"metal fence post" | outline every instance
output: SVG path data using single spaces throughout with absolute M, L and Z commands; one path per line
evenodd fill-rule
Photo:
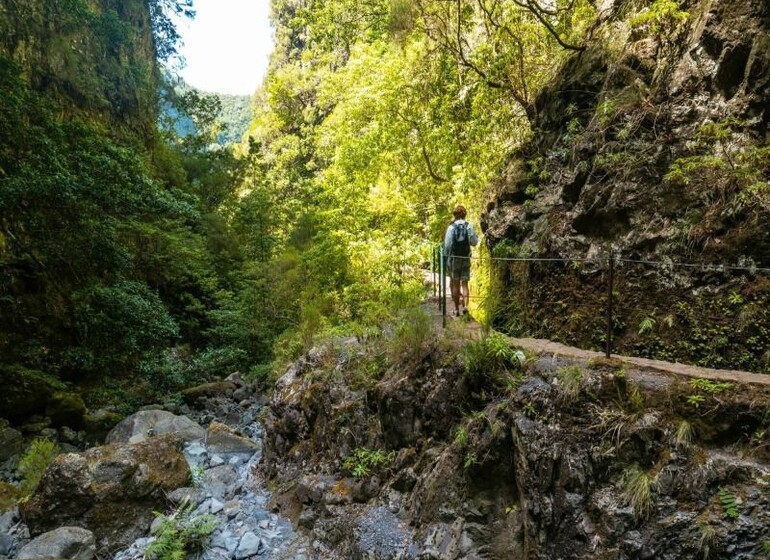
M 446 294 L 445 273 L 444 250 L 443 245 L 439 245 L 439 266 L 440 270 L 439 279 L 442 294 L 440 300 L 440 307 L 442 315 L 442 326 L 446 328 Z
M 438 247 L 434 245 L 432 247 L 432 253 L 431 255 L 432 263 L 433 286 L 433 296 L 436 297 L 437 293 L 437 267 L 438 269 L 437 257 Z
M 611 358 L 612 344 L 613 322 L 613 301 L 614 267 L 614 253 L 612 249 L 609 250 L 608 291 L 607 320 L 606 345 L 606 357 Z

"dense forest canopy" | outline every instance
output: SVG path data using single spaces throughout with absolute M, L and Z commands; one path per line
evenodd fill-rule
M 310 347 L 321 335 L 373 336 L 423 295 L 419 266 L 429 258 L 428 243 L 439 240 L 456 203 L 468 205 L 472 222 L 479 219 L 485 187 L 503 174 L 510 155 L 534 136 L 539 95 L 565 62 L 594 42 L 598 9 L 591 0 L 417 0 L 272 0 L 277 43 L 267 78 L 252 100 L 253 115 L 244 141 L 222 147 L 222 110 L 243 122 L 245 116 L 234 100 L 173 88 L 158 68 L 175 52 L 178 37 L 171 15 L 194 15 L 193 0 L 0 1 L 0 147 L 0 314 L 0 357 L 5 367 L 36 369 L 71 382 L 111 377 L 152 392 L 172 390 L 193 379 L 240 369 L 258 377 Z M 625 2 L 625 20 L 655 35 L 678 27 L 688 16 L 675 1 Z M 179 134 L 168 118 L 193 122 L 192 133 Z

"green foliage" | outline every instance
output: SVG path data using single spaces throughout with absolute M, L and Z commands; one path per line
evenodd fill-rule
M 686 401 L 697 409 L 705 400 L 705 396 L 697 394 L 693 394 L 686 397 Z
M 202 486 L 205 479 L 205 466 L 202 464 L 200 464 L 195 466 L 190 469 L 191 477 L 191 482 L 194 487 L 199 488 Z
M 455 441 L 460 447 L 464 447 L 468 441 L 468 429 L 464 426 L 459 426 L 455 432 Z
M 22 498 L 24 500 L 28 499 L 34 492 L 38 485 L 46 469 L 60 453 L 58 445 L 53 441 L 47 438 L 39 438 L 32 441 L 26 452 L 21 456 L 17 469 L 17 473 L 22 480 L 21 486 Z
M 422 359 L 427 351 L 430 343 L 434 341 L 435 337 L 433 318 L 421 307 L 414 307 L 406 311 L 395 326 L 392 339 L 389 345 L 389 352 L 392 361 L 403 363 L 413 363 Z
M 463 465 L 464 469 L 468 469 L 478 464 L 478 460 L 477 456 L 475 452 L 469 452 L 464 456 Z
M 638 334 L 642 335 L 653 330 L 656 324 L 656 320 L 652 317 L 647 316 L 640 322 L 639 327 Z
M 468 342 L 462 349 L 462 355 L 466 379 L 475 387 L 487 386 L 491 389 L 505 379 L 504 373 L 511 373 L 518 374 L 523 372 L 522 364 L 516 350 L 511 347 L 507 337 L 497 332 L 493 332 L 477 341 Z
M 720 503 L 726 517 L 732 520 L 737 519 L 740 515 L 736 497 L 727 487 L 720 487 L 717 494 Z
M 674 29 L 689 19 L 689 13 L 681 9 L 681 3 L 676 0 L 654 0 L 651 4 L 631 19 L 630 23 L 632 27 L 648 27 L 651 33 L 657 34 Z
M 376 471 L 386 467 L 394 460 L 396 455 L 395 451 L 387 452 L 360 447 L 355 449 L 343 462 L 343 468 L 357 478 L 366 478 Z
M 693 387 L 711 395 L 716 395 L 731 389 L 733 387 L 733 383 L 729 382 L 722 382 L 701 378 L 698 378 L 690 380 L 689 384 Z
M 178 336 L 179 332 L 177 325 L 164 306 L 158 295 L 148 288 L 146 284 L 133 281 L 123 281 L 111 286 L 96 285 L 86 290 L 75 292 L 73 297 L 75 323 L 81 342 L 81 347 L 68 353 L 67 358 L 73 361 L 75 366 L 82 370 L 100 370 L 104 368 L 136 361 L 142 352 L 164 346 Z
M 194 515 L 194 505 L 189 504 L 181 506 L 168 516 L 157 512 L 156 517 L 161 521 L 154 540 L 150 543 L 145 552 L 145 557 L 151 560 L 183 560 L 189 557 L 189 554 L 203 551 L 211 534 L 217 526 L 217 519 L 212 515 Z
M 763 208 L 767 208 L 770 192 L 765 178 L 770 165 L 770 148 L 760 141 L 750 142 L 735 140 L 741 135 L 745 135 L 749 125 L 733 118 L 729 118 L 721 121 L 706 123 L 700 127 L 691 145 L 691 154 L 675 160 L 665 178 L 673 185 L 684 187 L 699 194 L 702 201 L 708 209 L 700 219 L 684 224 L 686 239 L 694 245 L 701 245 L 723 228 L 725 223 L 735 224 L 742 221 L 750 227 Z
M 767 539 L 767 538 L 762 540 L 761 545 L 760 544 L 762 554 L 766 557 L 770 558 L 770 539 Z

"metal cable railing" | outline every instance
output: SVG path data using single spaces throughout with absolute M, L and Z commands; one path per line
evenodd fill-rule
M 714 274 L 729 274 L 744 273 L 747 277 L 764 276 L 770 273 L 770 268 L 759 266 L 752 262 L 737 264 L 726 264 L 679 262 L 666 259 L 656 260 L 637 258 L 625 258 L 609 250 L 606 255 L 601 257 L 571 258 L 502 256 L 484 255 L 483 259 L 489 262 L 490 271 L 495 263 L 559 264 L 573 265 L 578 275 L 584 264 L 600 266 L 589 268 L 591 273 L 603 272 L 605 277 L 599 282 L 605 282 L 604 295 L 597 297 L 596 282 L 591 285 L 595 302 L 583 302 L 575 299 L 574 292 L 570 301 L 547 296 L 552 285 L 542 289 L 542 298 L 537 299 L 534 315 L 546 307 L 555 306 L 573 310 L 573 316 L 590 309 L 604 316 L 604 348 L 607 358 L 612 355 L 617 316 L 624 313 L 628 316 L 649 317 L 648 311 L 634 303 L 649 296 L 648 292 L 634 292 L 640 286 L 633 282 L 631 270 L 638 266 L 653 268 L 673 282 L 682 280 L 676 274 L 676 268 L 698 270 L 704 274 L 701 288 L 708 285 Z M 442 317 L 442 324 L 446 326 L 448 290 L 445 281 L 438 280 L 447 276 L 447 261 L 445 257 L 443 243 L 433 246 L 431 260 L 431 271 L 433 275 L 433 295 L 437 297 Z M 718 311 L 684 319 L 693 322 L 706 319 L 723 329 L 729 328 L 734 318 Z M 476 261 L 483 258 L 475 255 L 467 257 L 450 256 L 451 259 Z M 681 311 L 667 309 L 666 320 L 671 321 L 675 314 L 683 315 Z M 623 285 L 629 290 L 621 296 L 615 292 Z M 542 267 L 538 267 L 538 274 L 543 274 Z M 528 291 L 536 284 L 525 286 Z M 476 296 L 469 296 L 471 300 L 480 298 Z M 654 318 L 648 324 L 656 324 Z M 742 299 L 736 295 L 737 300 Z

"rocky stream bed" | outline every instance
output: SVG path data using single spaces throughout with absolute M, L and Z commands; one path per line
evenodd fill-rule
M 262 429 L 258 417 L 264 403 L 239 376 L 232 376 L 226 382 L 204 386 L 188 391 L 188 400 L 196 406 L 169 407 L 186 416 L 155 408 L 138 412 L 120 422 L 107 436 L 105 446 L 60 456 L 44 477 L 38 490 L 29 502 L 0 515 L 0 558 L 26 560 L 46 558 L 136 560 L 147 558 L 146 549 L 156 538 L 159 520 L 154 521 L 150 502 L 170 516 L 190 519 L 211 516 L 216 526 L 202 550 L 193 556 L 201 560 L 247 559 L 252 558 L 281 560 L 310 558 L 307 539 L 294 531 L 290 522 L 269 509 L 270 493 L 257 469 L 262 453 Z M 145 463 L 144 451 L 151 457 Z M 232 397 L 246 397 L 238 402 Z

